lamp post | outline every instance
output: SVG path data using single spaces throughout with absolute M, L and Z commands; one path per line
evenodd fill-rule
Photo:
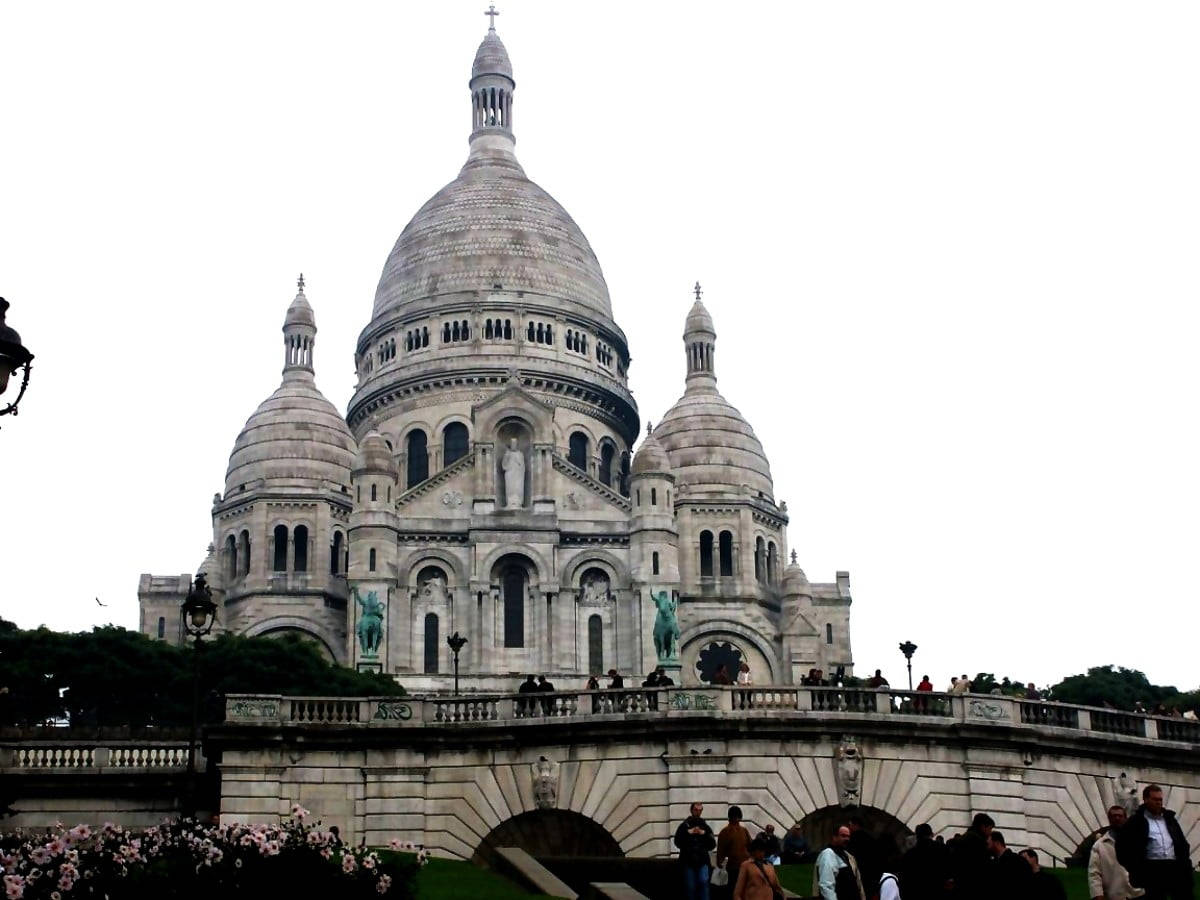
M 33 355 L 21 342 L 20 335 L 13 329 L 5 324 L 5 316 L 10 304 L 0 296 L 0 395 L 7 390 L 11 376 L 15 375 L 18 369 L 24 369 L 19 390 L 16 398 L 0 409 L 0 416 L 9 414 L 16 415 L 18 405 L 23 396 L 28 385 Z
M 186 633 L 194 639 L 192 683 L 192 716 L 188 755 L 188 796 L 186 816 L 193 819 L 196 815 L 196 750 L 199 721 L 199 655 L 202 638 L 211 632 L 216 618 L 216 604 L 212 599 L 211 590 L 207 584 L 205 575 L 201 573 L 196 576 L 186 597 L 181 606 L 182 621 Z
M 454 696 L 459 695 L 459 655 L 462 649 L 468 642 L 467 638 L 460 636 L 456 630 L 452 635 L 447 638 L 447 643 L 452 651 L 453 655 L 454 677 Z
M 907 640 L 899 645 L 899 649 L 905 657 L 907 662 L 908 680 L 909 690 L 912 691 L 912 665 L 911 661 L 914 653 L 918 649 L 916 645 Z

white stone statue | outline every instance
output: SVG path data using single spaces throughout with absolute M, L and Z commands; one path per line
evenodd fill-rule
M 837 778 L 839 804 L 844 807 L 859 805 L 862 768 L 862 759 L 854 738 L 846 738 L 837 749 L 835 756 L 835 771 Z
M 1114 803 L 1123 807 L 1128 815 L 1132 815 L 1136 810 L 1139 804 L 1138 790 L 1136 776 L 1132 776 L 1123 770 L 1118 777 L 1113 780 Z
M 586 605 L 600 605 L 607 601 L 609 584 L 607 578 L 595 577 L 591 577 L 583 586 L 581 602 Z
M 535 804 L 538 809 L 547 809 L 554 808 L 556 803 L 559 774 L 559 764 L 541 755 L 538 760 L 532 764 L 532 781 Z
M 505 493 L 505 508 L 510 509 L 523 508 L 524 502 L 525 461 L 523 452 L 519 449 L 517 439 L 509 439 L 508 449 L 504 454 L 501 461 L 501 467 L 503 474 Z
M 424 582 L 421 588 L 422 599 L 432 603 L 439 603 L 443 602 L 447 599 L 446 582 L 440 575 L 433 575 Z

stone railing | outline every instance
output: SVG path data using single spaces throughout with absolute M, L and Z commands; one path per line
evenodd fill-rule
M 66 772 L 157 771 L 183 771 L 187 769 L 188 747 L 187 742 L 123 742 L 113 741 L 92 743 L 67 740 L 58 742 L 48 738 L 14 743 L 0 742 L 0 769 L 13 770 Z M 198 744 L 196 765 L 198 770 L 203 770 L 205 763 Z
M 347 698 L 343 697 L 290 697 L 275 695 L 231 695 L 226 698 L 226 724 L 279 726 L 410 727 L 497 723 L 534 725 L 567 718 L 618 720 L 631 716 L 671 716 L 703 714 L 731 717 L 787 716 L 837 719 L 881 716 L 940 724 L 999 725 L 1049 728 L 1153 740 L 1200 744 L 1200 722 L 994 695 L 964 695 L 884 689 L 791 686 L 707 686 L 526 693 Z

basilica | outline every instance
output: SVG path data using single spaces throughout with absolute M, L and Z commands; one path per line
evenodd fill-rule
M 526 673 L 544 673 L 560 687 L 582 688 L 588 677 L 614 671 L 638 679 L 661 665 L 677 683 L 693 684 L 743 672 L 758 684 L 796 683 L 812 669 L 851 671 L 849 574 L 839 571 L 833 583 L 810 583 L 787 547 L 787 506 L 775 500 L 767 455 L 751 427 L 719 391 L 715 325 L 697 289 L 689 312 L 681 305 L 684 378 L 680 399 L 644 435 L 629 383 L 629 351 L 596 256 L 570 214 L 528 177 L 516 157 L 513 132 L 514 78 L 510 58 L 493 25 L 478 48 L 470 74 L 470 152 L 456 178 L 426 201 L 404 228 L 384 265 L 371 315 L 354 348 L 358 384 L 344 416 L 322 395 L 314 380 L 317 323 L 302 277 L 283 318 L 283 381 L 249 418 L 233 445 L 223 491 L 212 499 L 213 542 L 201 566 L 219 604 L 218 630 L 250 635 L 301 634 L 339 664 L 391 674 L 413 692 L 448 691 L 453 677 L 452 633 L 467 639 L 457 660 L 464 691 L 513 691 Z M 139 583 L 140 628 L 153 639 L 181 640 L 180 609 L 190 577 L 142 575 Z

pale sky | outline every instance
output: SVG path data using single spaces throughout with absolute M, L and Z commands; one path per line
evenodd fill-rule
M 897 687 L 905 679 L 899 641 L 916 642 L 915 678 L 986 670 L 1045 683 L 1108 662 L 1140 668 L 1154 681 L 1195 688 L 1200 431 L 1196 416 L 1200 181 L 1200 5 L 1190 2 L 573 3 L 508 0 L 496 24 L 515 65 L 514 125 L 523 168 L 576 218 L 598 255 L 633 356 L 629 377 L 643 418 L 656 422 L 683 391 L 683 323 L 697 279 L 717 326 L 719 388 L 753 426 L 771 460 L 776 496 L 790 505 L 789 542 L 813 582 L 851 571 L 853 653 L 861 674 L 880 666 Z M 194 573 L 212 536 L 210 508 L 241 425 L 280 382 L 282 319 L 302 270 L 317 318 L 316 383 L 343 412 L 354 386 L 353 351 L 389 249 L 417 207 L 457 173 L 468 152 L 470 63 L 487 26 L 483 2 L 391 3 L 5 3 L 0 9 L 0 293 L 13 303 L 8 320 L 38 357 L 20 416 L 0 418 L 0 614 L 25 626 L 83 629 L 107 621 L 136 628 L 138 573 Z

